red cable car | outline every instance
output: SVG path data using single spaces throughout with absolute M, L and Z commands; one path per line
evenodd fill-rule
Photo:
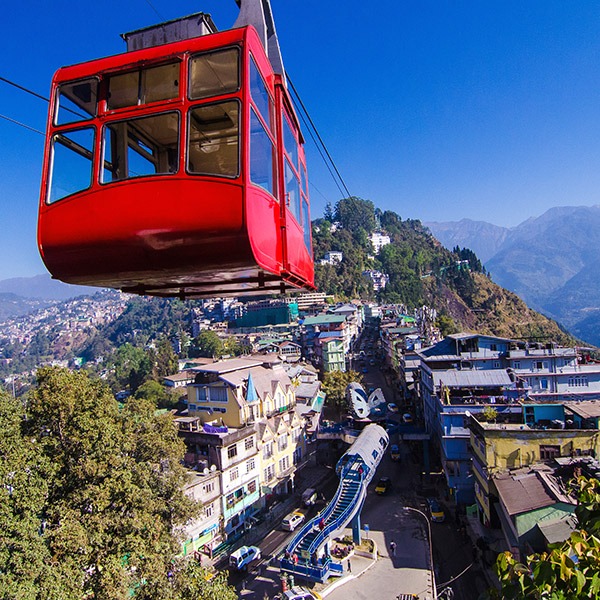
M 130 52 L 59 69 L 52 83 L 38 221 L 38 244 L 43 261 L 53 277 L 68 283 L 116 288 L 130 293 L 181 297 L 262 294 L 296 288 L 315 289 L 307 176 L 303 140 L 282 73 L 275 73 L 258 31 L 250 25 L 217 33 L 210 17 L 199 13 L 183 20 L 125 35 Z M 178 33 L 200 22 L 204 35 L 148 46 L 177 29 Z

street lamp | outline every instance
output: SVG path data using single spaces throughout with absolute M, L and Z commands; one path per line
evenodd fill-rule
M 429 549 L 430 565 L 430 570 L 432 578 L 432 582 L 434 598 L 437 597 L 435 582 L 435 577 L 433 561 L 432 539 L 431 530 L 430 520 L 425 513 L 418 509 L 413 507 L 405 506 L 403 510 L 412 511 L 422 516 L 425 520 L 427 524 L 428 532 Z

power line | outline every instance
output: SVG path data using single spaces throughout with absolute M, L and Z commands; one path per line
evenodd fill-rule
M 41 131 L 9 117 L 2 114 L 0 114 L 0 118 L 1 118 L 18 125 L 41 135 L 45 136 L 45 133 Z
M 152 9 L 162 21 L 166 21 L 166 20 L 158 11 L 154 6 L 150 0 L 146 0 L 146 2 Z
M 47 102 L 49 102 L 49 99 L 18 84 L 1 76 L 0 77 L 0 81 L 2 81 L 21 90 L 34 96 Z
M 288 74 L 286 74 L 288 80 L 292 89 L 309 121 L 312 128 L 317 136 L 322 147 L 325 152 L 343 187 L 346 192 L 347 197 L 351 197 L 351 194 L 334 162 L 321 137 L 305 106 Z

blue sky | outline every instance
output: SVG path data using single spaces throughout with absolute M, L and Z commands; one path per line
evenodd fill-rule
M 547 0 L 412 0 L 356 1 L 272 0 L 284 63 L 351 194 L 373 201 L 378 208 L 425 221 L 450 221 L 467 217 L 511 227 L 554 206 L 600 204 L 600 3 L 589 0 L 574 2 Z M 210 13 L 219 29 L 230 28 L 238 14 L 234 0 L 105 0 L 101 4 L 60 0 L 21 0 L 5 12 L 0 24 L 2 57 L 0 75 L 47 97 L 52 75 L 58 67 L 125 51 L 120 34 L 198 11 Z M 35 233 L 43 141 L 43 136 L 0 117 L 0 279 L 46 272 L 37 252 Z M 48 105 L 0 81 L 0 114 L 43 132 Z M 310 141 L 308 151 L 313 219 L 322 215 L 326 201 L 334 204 L 342 195 Z

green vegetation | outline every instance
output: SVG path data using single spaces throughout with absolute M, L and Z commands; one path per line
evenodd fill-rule
M 527 556 L 525 563 L 518 563 L 510 552 L 505 552 L 498 557 L 495 568 L 501 584 L 501 591 L 494 590 L 490 592 L 491 597 L 508 600 L 524 598 L 558 600 L 575 600 L 581 598 L 596 599 L 600 597 L 600 512 L 600 482 L 596 479 L 588 479 L 580 476 L 577 481 L 579 503 L 576 510 L 579 528 L 565 542 L 550 545 L 548 552 Z
M 418 220 L 404 220 L 394 212 L 377 210 L 371 201 L 354 198 L 341 199 L 332 210 L 330 205 L 325 212 L 325 218 L 313 222 L 313 235 L 316 264 L 315 277 L 318 289 L 344 300 L 358 298 L 405 305 L 409 311 L 425 304 L 438 310 L 438 324 L 444 335 L 463 330 L 511 338 L 520 338 L 535 341 L 553 341 L 566 345 L 573 345 L 577 342 L 554 322 L 527 307 L 517 296 L 493 283 L 489 278 L 481 262 L 471 250 L 457 247 L 450 251 L 444 248 Z M 389 284 L 376 295 L 371 283 L 362 273 L 367 270 L 377 270 L 389 275 Z M 383 231 L 390 236 L 391 244 L 384 246 L 376 256 L 369 237 L 375 231 Z M 342 251 L 344 258 L 341 264 L 323 266 L 317 263 L 329 251 Z
M 355 382 L 362 383 L 362 376 L 356 372 L 351 370 L 346 372 L 337 371 L 333 371 L 325 373 L 322 386 L 322 390 L 326 393 L 326 400 L 328 405 L 332 407 L 341 408 L 346 407 L 346 390 L 349 384 Z
M 181 549 L 177 530 L 198 513 L 200 507 L 182 492 L 187 475 L 181 464 L 185 448 L 169 415 L 155 416 L 155 404 L 145 399 L 131 398 L 121 411 L 107 386 L 84 373 L 55 368 L 43 368 L 38 371 L 38 380 L 25 405 L 0 391 L 0 457 L 0 598 L 73 600 L 126 598 L 133 590 L 136 598 L 157 600 L 183 598 L 236 598 L 222 578 L 213 579 L 208 589 L 205 571 L 193 564 L 175 560 Z

